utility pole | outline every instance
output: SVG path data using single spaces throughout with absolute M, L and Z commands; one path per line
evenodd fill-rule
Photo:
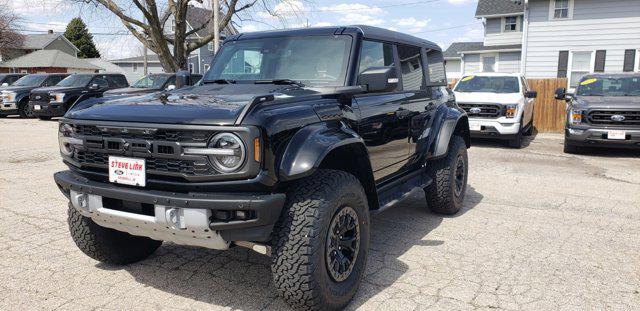
M 214 54 L 215 52 L 216 54 L 219 49 L 220 38 L 219 23 L 219 0 L 210 0 L 213 1 L 213 5 L 214 27 Z
M 147 49 L 146 45 L 143 44 L 143 70 L 144 76 L 147 76 L 148 74 L 148 60 Z M 145 24 L 148 24 L 147 18 L 145 16 L 144 21 L 145 19 Z M 145 1 L 145 7 L 147 6 Z

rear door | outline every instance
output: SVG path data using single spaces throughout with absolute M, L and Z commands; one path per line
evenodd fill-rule
M 390 178 L 402 172 L 406 165 L 409 151 L 408 134 L 409 119 L 402 107 L 406 99 L 399 83 L 397 89 L 390 92 L 376 93 L 369 93 L 356 96 L 355 99 L 360 115 L 358 123 L 358 132 L 364 140 L 369 153 L 375 180 L 379 182 Z M 400 78 L 395 46 L 388 43 L 364 40 L 361 49 L 359 69 L 358 74 L 369 68 L 374 67 L 390 66 L 395 68 Z

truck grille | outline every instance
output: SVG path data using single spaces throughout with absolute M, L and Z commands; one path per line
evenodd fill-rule
M 182 146 L 199 147 L 206 147 L 209 140 L 214 135 L 216 131 L 200 130 L 182 130 L 155 128 L 116 127 L 73 124 L 75 136 L 84 140 L 83 148 L 75 151 L 72 159 L 83 167 L 88 167 L 104 173 L 108 173 L 108 156 L 112 155 L 139 158 L 144 158 L 146 162 L 147 174 L 159 178 L 173 177 L 188 180 L 199 177 L 211 177 L 219 174 L 213 167 L 206 155 L 183 155 Z
M 462 103 L 457 104 L 464 110 L 465 110 L 470 117 L 483 118 L 499 118 L 502 114 L 502 106 L 495 104 L 484 104 Z M 478 109 L 480 111 L 474 111 Z
M 620 126 L 625 126 L 640 127 L 640 110 L 632 111 L 606 110 L 593 110 L 588 113 L 587 118 L 590 124 L 597 125 Z

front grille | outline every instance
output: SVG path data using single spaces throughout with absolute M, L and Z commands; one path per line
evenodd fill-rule
M 465 110 L 470 117 L 481 118 L 499 118 L 502 114 L 502 107 L 497 104 L 490 104 L 468 103 L 459 103 L 458 105 L 464 110 Z M 481 110 L 478 112 L 472 112 L 472 108 L 477 108 Z
M 588 112 L 587 119 L 590 124 L 596 125 L 619 126 L 623 126 L 640 127 L 640 110 L 627 111 L 613 110 L 593 110 Z
M 83 148 L 75 151 L 72 159 L 81 165 L 104 173 L 108 173 L 108 159 L 109 155 L 139 158 L 144 158 L 146 163 L 147 175 L 161 179 L 169 177 L 189 180 L 192 177 L 205 177 L 219 175 L 205 155 L 182 155 L 182 146 L 205 147 L 209 140 L 216 132 L 212 130 L 187 130 L 177 129 L 117 127 L 73 124 L 75 136 L 84 140 Z
M 47 93 L 31 93 L 29 99 L 33 102 L 37 102 L 46 103 L 50 102 L 50 95 Z

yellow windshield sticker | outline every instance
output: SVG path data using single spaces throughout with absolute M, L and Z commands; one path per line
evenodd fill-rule
M 588 79 L 582 82 L 581 81 L 581 85 L 588 85 L 594 83 L 598 81 L 598 79 L 592 78 L 593 79 Z
M 465 82 L 471 80 L 475 78 L 475 76 L 466 76 L 468 77 L 464 77 L 462 80 L 462 82 Z

